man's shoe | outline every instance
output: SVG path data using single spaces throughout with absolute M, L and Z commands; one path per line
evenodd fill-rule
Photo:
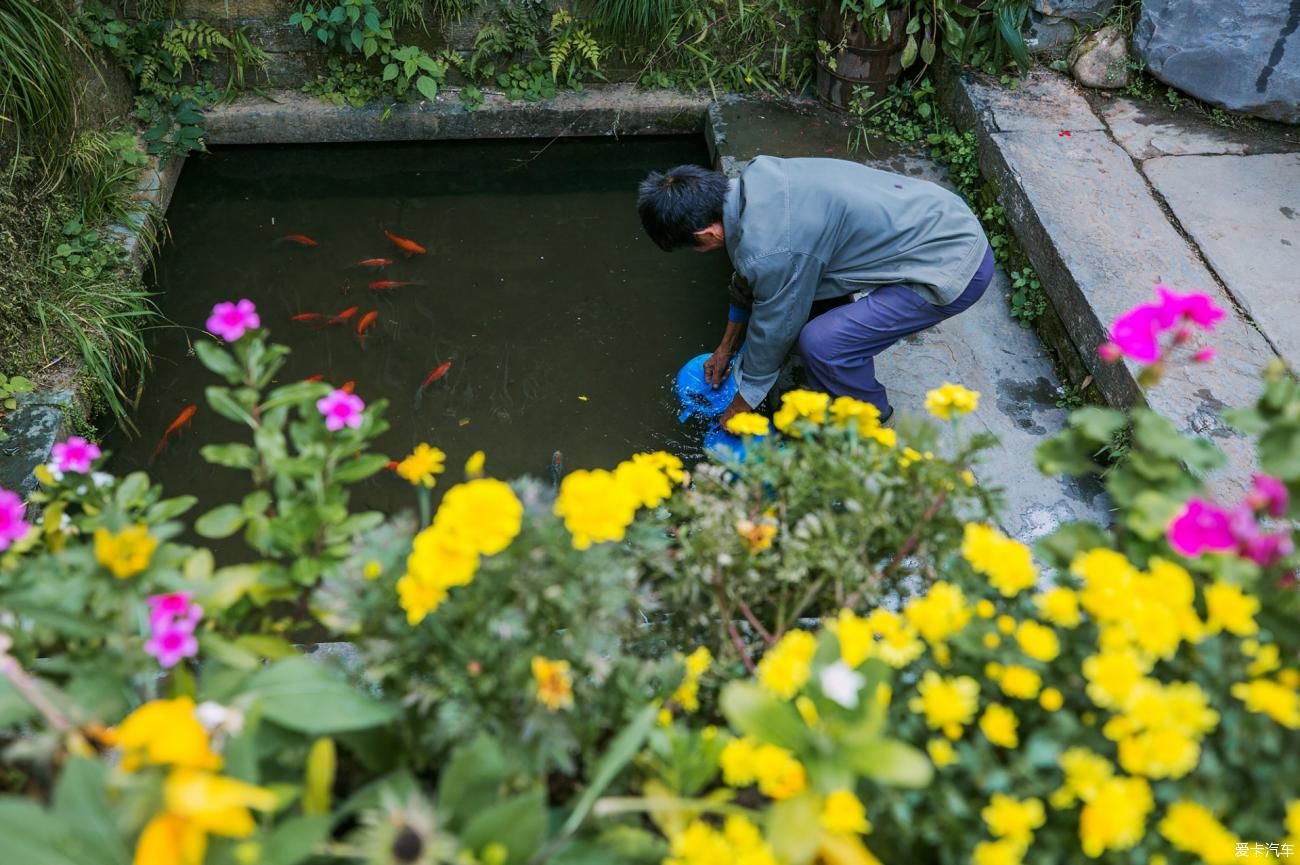
M 879 424 L 882 428 L 893 428 L 896 414 L 895 408 L 891 407 L 889 413 L 880 419 Z

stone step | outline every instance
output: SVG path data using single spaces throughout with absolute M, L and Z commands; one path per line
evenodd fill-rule
M 1185 432 L 1211 437 L 1228 458 L 1228 465 L 1209 480 L 1224 497 L 1235 498 L 1247 487 L 1256 463 L 1252 442 L 1227 427 L 1219 416 L 1221 409 L 1253 403 L 1260 389 L 1259 370 L 1276 355 L 1269 343 L 1218 282 L 1192 246 L 1169 220 L 1130 155 L 1112 139 L 1106 126 L 1071 82 L 1051 72 L 1034 72 L 1013 90 L 969 73 L 949 74 L 941 89 L 960 126 L 975 131 L 983 173 L 997 186 L 1008 221 L 1036 270 L 1079 355 L 1106 399 L 1116 406 L 1147 405 L 1174 421 Z M 1138 365 L 1102 363 L 1096 353 L 1113 319 L 1132 306 L 1154 298 L 1153 286 L 1160 281 L 1179 291 L 1208 292 L 1229 314 L 1207 339 L 1219 352 L 1212 364 L 1175 366 L 1157 386 L 1144 393 L 1137 384 Z

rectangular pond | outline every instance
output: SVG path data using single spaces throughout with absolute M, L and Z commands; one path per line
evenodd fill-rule
M 238 499 L 247 489 L 243 473 L 206 465 L 198 451 L 207 442 L 248 441 L 248 432 L 207 409 L 202 389 L 218 382 L 194 357 L 192 347 L 214 303 L 244 297 L 254 301 L 273 339 L 293 349 L 279 383 L 320 375 L 337 386 L 350 380 L 366 402 L 387 398 L 390 428 L 377 447 L 399 460 L 416 443 L 429 442 L 448 453 L 449 478 L 459 480 L 461 463 L 475 450 L 486 450 L 491 475 L 546 474 L 553 451 L 562 451 L 566 468 L 610 467 L 637 450 L 666 449 L 691 457 L 698 443 L 678 428 L 669 384 L 681 362 L 715 346 L 725 319 L 728 263 L 724 255 L 664 254 L 643 235 L 635 207 L 636 186 L 649 170 L 690 162 L 708 165 L 708 153 L 698 137 L 579 140 L 572 139 L 226 148 L 189 160 L 167 215 L 171 234 L 155 265 L 161 311 L 172 324 L 149 334 L 154 360 L 136 418 L 140 436 L 110 435 L 115 472 L 145 468 L 164 429 L 188 403 L 199 405 L 191 427 L 168 445 L 149 469 L 171 492 L 194 491 L 207 506 Z M 354 507 L 391 511 L 413 505 L 409 486 L 387 472 L 355 488 Z M 291 318 L 303 314 L 334 315 L 357 306 L 348 323 L 324 328 Z M 384 231 L 419 242 L 428 252 L 407 258 Z M 429 372 L 449 360 L 447 375 L 417 395 Z M 370 311 L 378 313 L 363 342 L 355 326 Z M 394 260 L 380 269 L 356 263 L 375 258 Z M 371 290 L 379 281 L 405 284 Z

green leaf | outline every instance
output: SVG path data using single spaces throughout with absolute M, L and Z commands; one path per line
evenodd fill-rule
M 331 818 L 327 815 L 309 815 L 290 818 L 276 827 L 263 846 L 258 861 L 259 865 L 299 865 L 310 858 L 318 845 L 327 838 L 331 825 Z
M 75 832 L 71 824 L 48 813 L 33 802 L 15 797 L 0 798 L 0 836 L 3 840 L 6 861 L 44 865 L 97 865 L 94 859 L 82 858 L 73 839 Z
M 921 45 L 920 54 L 922 61 L 928 65 L 933 63 L 936 53 L 936 48 L 935 43 L 928 38 L 926 38 Z
M 462 844 L 471 851 L 479 855 L 489 843 L 503 844 L 508 853 L 502 865 L 523 865 L 539 849 L 545 838 L 546 826 L 545 792 L 538 790 L 504 800 L 480 812 L 466 827 L 461 836 Z
M 0 729 L 16 725 L 37 717 L 38 712 L 22 695 L 7 678 L 0 677 Z
M 113 813 L 105 793 L 105 770 L 102 762 L 73 756 L 65 762 L 54 791 L 52 803 L 54 813 L 78 829 L 78 833 L 91 843 L 105 865 L 128 865 L 132 857 L 115 825 Z
M 907 69 L 914 63 L 918 52 L 918 45 L 915 36 L 909 34 L 908 38 L 901 56 L 901 62 L 902 68 Z
M 274 660 L 297 656 L 299 652 L 292 644 L 283 638 L 271 635 L 251 634 L 244 634 L 234 640 L 236 646 L 250 651 L 263 658 Z
M 382 80 L 386 82 L 396 79 L 399 73 L 398 67 L 396 63 L 390 63 L 385 66 L 383 71 Z
M 933 774 L 933 765 L 924 753 L 904 742 L 891 739 L 879 739 L 854 748 L 843 755 L 855 771 L 883 785 L 919 789 L 929 784 Z
M 126 510 L 143 503 L 144 497 L 148 490 L 150 483 L 148 476 L 143 472 L 133 472 L 120 481 L 115 492 L 114 499 L 118 506 Z
M 425 98 L 431 101 L 436 99 L 438 91 L 438 84 L 433 78 L 427 75 L 420 75 L 416 80 L 416 87 Z
M 262 405 L 264 415 L 284 406 L 300 404 L 317 399 L 326 395 L 330 392 L 330 386 L 320 382 L 295 382 L 272 390 Z
M 387 456 L 379 454 L 364 454 L 360 456 L 344 461 L 335 469 L 334 478 L 339 483 L 353 483 L 372 476 L 382 470 L 388 462 Z
M 228 388 L 214 386 L 210 386 L 205 389 L 205 398 L 213 410 L 230 420 L 247 425 L 251 428 L 256 428 L 257 424 L 247 410 L 242 407 L 234 398 Z
M 1139 492 L 1135 497 L 1132 505 L 1123 516 L 1125 525 L 1144 540 L 1152 541 L 1164 536 L 1166 529 L 1181 508 L 1181 503 L 1159 491 L 1150 489 Z
M 639 752 L 656 722 L 658 707 L 652 704 L 643 708 L 615 738 L 609 745 L 591 777 L 591 782 L 576 804 L 561 830 L 563 836 L 572 835 L 586 818 L 598 798 Z
M 1258 444 L 1261 466 L 1264 471 L 1292 484 L 1300 480 L 1300 435 L 1294 423 L 1278 422 L 1259 438 Z
M 509 771 L 498 743 L 487 734 L 480 734 L 471 742 L 455 749 L 442 773 L 437 798 L 438 810 L 448 816 L 449 827 L 454 831 L 499 798 L 500 788 Z
M 212 631 L 200 632 L 199 641 L 203 657 L 220 662 L 226 666 L 239 670 L 251 671 L 258 669 L 262 666 L 261 660 L 255 652 L 237 645 Z
M 175 518 L 189 511 L 198 501 L 197 497 L 190 495 L 184 495 L 163 500 L 149 507 L 145 513 L 145 521 L 150 524 L 155 524 Z
M 1098 445 L 1108 444 L 1118 432 L 1127 425 L 1127 419 L 1123 412 L 1113 409 L 1097 407 L 1084 407 L 1072 411 L 1069 417 L 1069 425 L 1083 434 Z
M 368 11 L 364 17 L 364 22 L 367 29 L 371 31 L 378 31 L 380 28 L 380 22 L 377 14 L 373 11 Z
M 280 661 L 254 675 L 245 692 L 255 698 L 265 717 L 286 728 L 316 736 L 380 726 L 393 720 L 398 715 L 394 707 L 373 698 L 358 688 L 351 685 L 322 663 L 297 656 Z
M 250 446 L 239 443 L 205 445 L 200 450 L 200 454 L 207 462 L 229 468 L 250 470 L 257 466 L 258 459 L 256 451 Z
M 810 792 L 805 792 L 796 796 L 774 803 L 769 810 L 764 832 L 779 861 L 809 863 L 814 859 L 822 837 L 818 822 L 820 807 L 819 796 Z
M 195 530 L 200 536 L 211 539 L 217 539 L 229 537 L 238 531 L 243 525 L 246 519 L 243 511 L 238 505 L 228 504 L 219 506 L 199 517 L 194 526 Z
M 789 750 L 800 750 L 808 741 L 808 729 L 794 708 L 789 704 L 752 682 L 735 681 L 730 683 L 723 689 L 720 700 L 722 711 L 733 727 L 742 733 Z

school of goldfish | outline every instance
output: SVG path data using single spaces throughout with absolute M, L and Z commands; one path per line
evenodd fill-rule
M 358 316 L 361 307 L 353 305 L 332 315 L 316 312 L 301 312 L 290 315 L 290 320 L 297 323 L 314 323 L 318 330 L 348 324 L 356 317 L 355 334 L 358 342 L 364 347 L 368 335 L 379 323 L 379 311 L 370 310 Z M 197 410 L 197 405 L 189 404 L 184 407 L 163 433 L 149 461 L 157 458 L 171 441 L 190 425 Z M 428 253 L 426 247 L 411 239 L 384 230 L 383 235 L 408 258 Z M 425 284 L 418 280 L 376 279 L 368 282 L 367 287 L 372 293 Z M 444 377 L 452 367 L 452 360 L 445 360 L 427 375 L 417 389 L 417 398 L 431 385 Z M 319 247 L 319 242 L 306 234 L 294 233 L 278 238 L 276 244 L 291 244 L 306 248 Z M 355 261 L 352 266 L 373 271 L 381 271 L 394 263 L 394 258 L 374 257 Z M 349 379 L 339 389 L 351 394 L 355 389 L 356 382 Z M 307 382 L 321 382 L 324 375 L 315 374 L 303 380 Z

